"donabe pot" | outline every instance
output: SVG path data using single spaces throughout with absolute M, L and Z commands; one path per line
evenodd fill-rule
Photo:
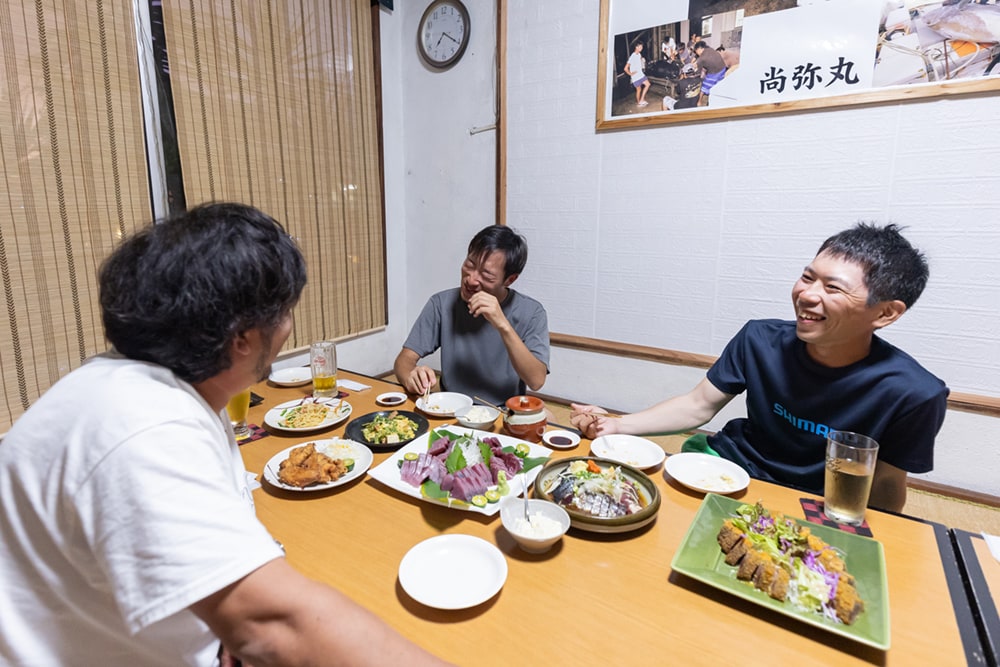
M 547 420 L 543 401 L 536 397 L 524 395 L 510 398 L 505 403 L 508 411 L 504 418 L 504 427 L 507 433 L 515 437 L 536 443 L 541 442 L 547 424 Z

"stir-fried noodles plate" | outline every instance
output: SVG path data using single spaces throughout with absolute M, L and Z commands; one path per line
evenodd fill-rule
M 291 432 L 308 432 L 333 426 L 344 421 L 351 415 L 352 409 L 351 405 L 345 401 L 336 398 L 315 400 L 309 398 L 290 401 L 278 405 L 265 413 L 264 421 L 266 425 L 279 430 Z
M 795 518 L 796 523 L 808 527 L 811 533 L 839 551 L 842 555 L 848 571 L 853 575 L 858 595 L 864 602 L 864 611 L 850 624 L 840 623 L 817 612 L 801 610 L 789 601 L 780 601 L 759 590 L 751 583 L 737 579 L 735 567 L 726 563 L 726 555 L 721 548 L 717 538 L 724 521 L 735 516 L 743 501 L 709 493 L 704 499 L 671 564 L 672 569 L 710 586 L 841 636 L 886 651 L 890 644 L 889 602 L 883 545 L 876 540 Z

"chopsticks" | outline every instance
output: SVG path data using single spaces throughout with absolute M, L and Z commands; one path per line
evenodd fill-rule
M 497 410 L 502 414 L 506 414 L 509 410 L 505 407 L 501 408 L 502 407 L 496 405 L 477 396 L 473 396 L 473 399 L 482 403 Z

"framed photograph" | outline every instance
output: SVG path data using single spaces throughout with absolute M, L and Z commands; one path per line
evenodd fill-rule
M 597 130 L 873 103 L 1000 90 L 1000 0 L 601 0 L 597 114 Z

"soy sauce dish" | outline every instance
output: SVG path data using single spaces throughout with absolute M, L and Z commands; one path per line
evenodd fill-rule
M 580 442 L 580 436 L 572 431 L 562 430 L 547 431 L 542 437 L 546 445 L 555 449 L 570 449 L 576 447 Z
M 399 405 L 403 403 L 407 400 L 406 394 L 399 392 L 389 392 L 378 395 L 376 398 L 376 403 L 380 405 L 390 407 Z

